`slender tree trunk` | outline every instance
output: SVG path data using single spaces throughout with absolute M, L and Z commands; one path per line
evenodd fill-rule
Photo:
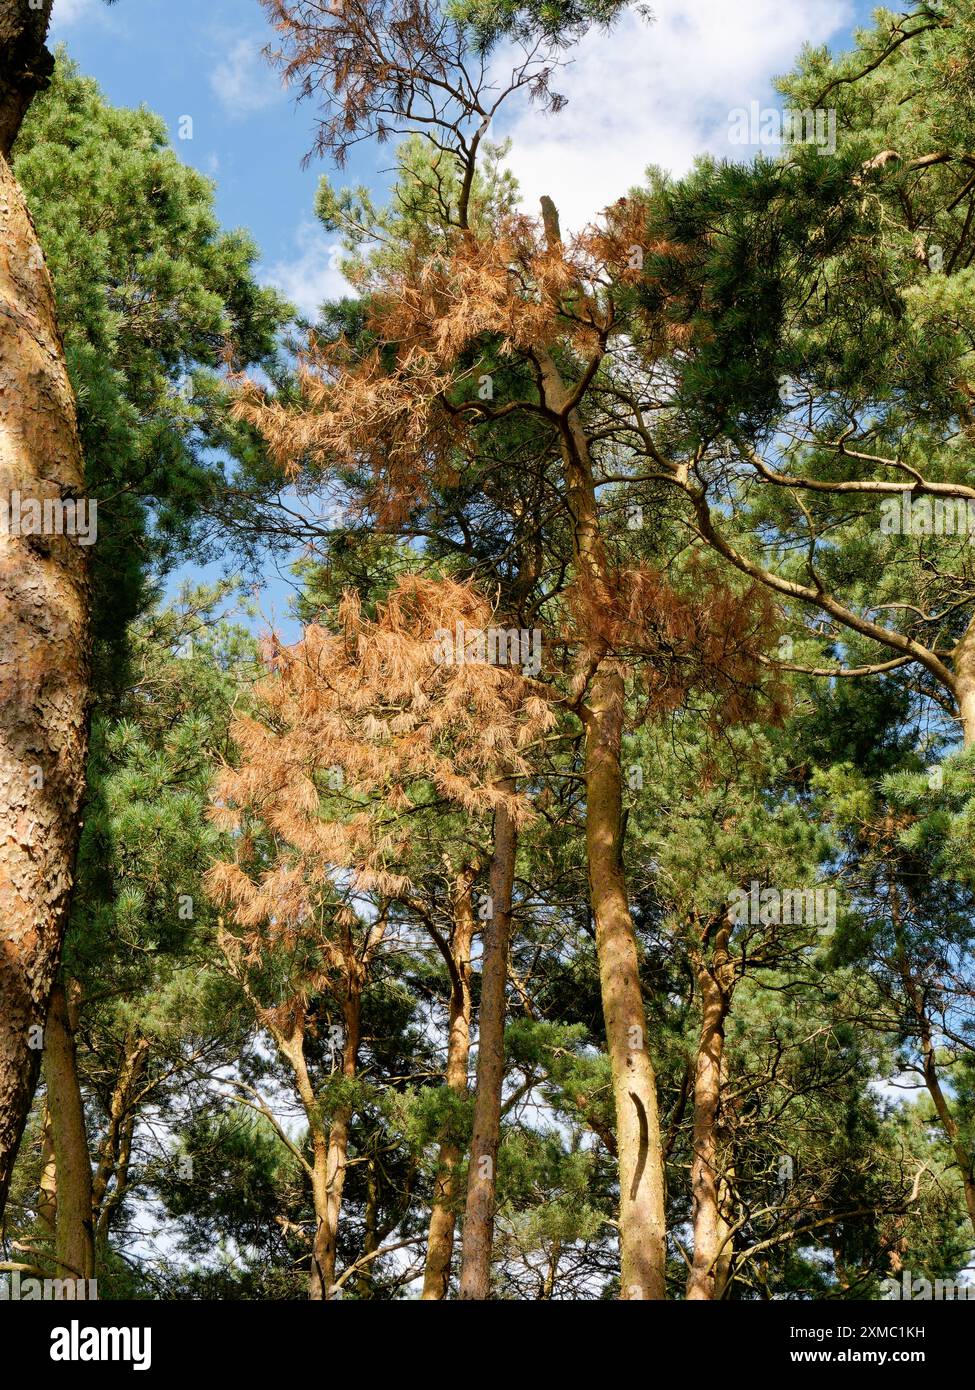
M 936 1054 L 930 1030 L 926 1029 L 922 1038 L 925 1082 L 943 1129 L 957 1161 L 962 1182 L 966 1208 L 972 1226 L 975 1231 L 975 1167 L 971 1150 L 962 1142 L 958 1127 L 945 1096 L 939 1080 Z
M 600 651 L 597 635 L 583 632 L 583 640 L 593 637 L 587 657 L 595 666 L 588 702 L 581 712 L 586 732 L 585 780 L 587 813 L 586 844 L 591 901 L 595 924 L 603 1009 L 614 1094 L 620 1188 L 621 1299 L 665 1299 L 666 1295 L 665 1177 L 654 1069 L 648 1051 L 636 936 L 630 911 L 623 864 L 623 790 L 622 745 L 625 687 L 622 665 L 608 652 Z M 602 540 L 590 453 L 583 424 L 550 354 L 537 352 L 543 402 L 558 427 L 573 529 L 583 623 L 591 613 L 610 612 L 613 600 L 611 573 Z M 557 218 L 549 200 L 542 200 L 550 246 L 558 236 Z
M 451 972 L 446 1083 L 452 1094 L 461 1099 L 467 1096 L 471 1001 L 470 979 L 472 942 L 475 925 L 471 891 L 476 869 L 472 867 L 459 875 L 455 886 L 453 912 L 454 924 L 450 947 Z M 454 1242 L 460 1164 L 464 1153 L 461 1146 L 449 1133 L 440 1144 L 428 1238 L 422 1300 L 441 1300 L 447 1297 Z
M 953 652 L 955 681 L 955 694 L 962 725 L 964 746 L 968 748 L 975 744 L 975 618 L 969 624 Z
M 98 1161 L 92 1182 L 92 1208 L 95 1221 L 96 1264 L 103 1263 L 107 1253 L 112 1222 L 125 1196 L 137 1110 L 136 1091 L 145 1070 L 151 1044 L 131 1029 L 125 1037 L 119 1071 L 108 1102 L 108 1127 L 99 1149 Z
M 897 882 L 892 872 L 888 869 L 889 904 L 897 948 L 898 968 L 921 1046 L 924 1080 L 945 1136 L 955 1156 L 962 1182 L 966 1209 L 972 1226 L 975 1231 L 975 1159 L 972 1151 L 964 1142 L 954 1115 L 941 1085 L 936 1051 L 931 1023 L 925 1008 L 924 997 L 912 970 L 910 955 L 906 946 Z
M 496 1195 L 496 1166 L 499 1145 L 504 1067 L 504 1035 L 507 973 L 511 923 L 511 909 L 518 833 L 508 810 L 502 805 L 495 812 L 493 853 L 489 877 L 491 912 L 482 932 L 483 951 L 480 1005 L 478 1015 L 478 1047 L 475 1106 L 463 1234 L 460 1298 L 485 1301 L 489 1296 Z M 502 779 L 497 784 L 500 790 L 511 793 L 516 789 L 513 779 Z
M 611 662 L 596 675 L 584 719 L 586 727 L 587 856 L 604 1017 L 614 1093 L 620 1190 L 621 1299 L 665 1299 L 665 1232 L 663 1164 L 655 1076 L 648 1050 L 636 938 L 630 912 L 623 868 L 622 788 L 621 749 L 624 697 L 623 675 Z
M 126 1116 L 120 1130 L 120 1141 L 117 1160 L 114 1166 L 114 1184 L 100 1206 L 95 1227 L 96 1259 L 96 1268 L 107 1260 L 111 1232 L 114 1222 L 127 1194 L 130 1172 L 135 1125 L 138 1111 L 132 1108 Z
M 363 1257 L 374 1255 L 380 1245 L 378 1226 L 379 1202 L 379 1187 L 376 1162 L 374 1157 L 368 1161 L 366 1179 L 366 1198 L 364 1212 L 364 1224 Z M 361 1269 L 357 1279 L 358 1295 L 360 1299 L 369 1299 L 375 1297 L 375 1282 L 372 1261 Z
M 45 1101 L 42 1129 L 42 1163 L 38 1194 L 38 1218 L 40 1223 L 50 1240 L 50 1249 L 54 1251 L 56 1238 L 57 1194 L 57 1170 L 53 1140 L 50 1106 Z
M 344 1184 L 348 1158 L 348 1148 L 352 1109 L 342 1105 L 335 1111 L 327 1138 L 321 1134 L 316 1140 L 313 1191 L 316 1225 L 309 1285 L 309 1297 L 316 1302 L 332 1298 L 336 1272 L 337 1242 Z M 342 1062 L 342 1075 L 350 1080 L 357 1072 L 360 1037 L 361 977 L 356 970 L 350 977 L 344 1011 L 344 1032 Z
M 309 1277 L 309 1300 L 324 1301 L 334 1298 L 338 1235 L 353 1110 L 348 1104 L 338 1107 L 327 1130 L 304 1052 L 305 1015 L 300 1012 L 289 1035 L 284 1034 L 270 1016 L 274 1012 L 257 1007 L 259 1015 L 263 1014 L 280 1051 L 293 1070 L 297 1090 L 308 1122 L 313 1152 L 310 1176 L 316 1227 L 312 1243 Z M 350 1081 L 357 1075 L 361 1020 L 361 998 L 373 955 L 383 937 L 387 920 L 385 909 L 371 926 L 365 946 L 360 956 L 348 928 L 343 946 L 345 982 L 341 1074 Z M 253 999 L 245 976 L 241 983 Z
M 711 964 L 699 953 L 695 963 L 701 995 L 702 1017 L 694 1089 L 693 1152 L 691 1177 L 694 1254 L 687 1281 L 686 1297 L 688 1301 L 721 1299 L 727 1274 L 727 1260 L 723 1260 L 728 1227 L 721 1204 L 724 1193 L 718 1137 L 723 1071 L 725 1025 L 731 999 L 731 964 L 727 950 L 731 924 L 727 917 L 718 929 Z
M 719 1247 L 714 1270 L 714 1278 L 715 1300 L 724 1299 L 730 1281 L 735 1251 L 735 1237 L 731 1234 L 732 1226 L 729 1216 L 731 1205 L 735 1171 L 733 1160 L 726 1158 L 724 1162 L 724 1170 L 719 1181 L 718 1199 Z
M 26 0 L 0 0 L 0 508 L 0 903 L 0 1214 L 38 1077 L 43 1034 L 68 907 L 78 835 L 87 739 L 88 667 L 88 587 L 84 551 L 71 535 L 19 535 L 20 504 L 80 496 L 85 485 L 74 403 L 56 318 L 53 291 L 31 218 L 8 162 L 9 152 L 31 98 L 50 73 L 50 56 L 44 46 L 51 0 L 36 8 Z
M 330 1273 L 328 1267 L 328 1156 L 329 1142 L 327 1133 L 323 1131 L 314 1133 L 312 1143 L 313 1149 L 312 1198 L 316 1224 L 309 1275 L 308 1297 L 313 1301 L 324 1301 L 334 1281 L 334 1257 Z
M 78 1075 L 74 1039 L 65 990 L 59 981 L 53 992 L 45 1031 L 44 1072 L 51 1117 L 57 1176 L 56 1256 L 59 1278 L 93 1279 L 95 1261 L 92 1195 L 92 1174 L 82 1097 Z

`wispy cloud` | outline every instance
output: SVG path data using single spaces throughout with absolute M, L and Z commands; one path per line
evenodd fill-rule
M 336 264 L 342 251 L 336 238 L 327 236 L 319 225 L 309 220 L 301 223 L 295 234 L 295 253 L 293 257 L 278 261 L 264 268 L 262 278 L 279 290 L 308 318 L 314 319 L 324 301 L 350 296 L 353 292 Z
M 574 52 L 574 63 L 557 74 L 552 86 L 569 97 L 569 105 L 556 117 L 547 117 L 536 109 L 522 110 L 495 133 L 513 136 L 511 167 L 519 178 L 527 210 L 537 210 L 539 197 L 546 192 L 557 201 L 565 227 L 577 229 L 639 181 L 646 166 L 653 163 L 678 174 L 688 169 L 697 154 L 706 151 L 738 160 L 752 153 L 729 142 L 729 112 L 754 100 L 769 101 L 773 76 L 790 70 L 803 43 L 822 44 L 838 33 L 846 38 L 854 15 L 850 0 L 806 0 L 798 6 L 775 0 L 651 0 L 656 19 L 650 25 L 631 12 L 610 34 L 592 33 Z
M 106 6 L 103 0 L 54 0 L 52 15 L 52 32 L 81 23 L 83 21 L 99 20 L 106 17 Z
M 284 94 L 279 77 L 272 69 L 262 53 L 262 40 L 255 36 L 244 36 L 232 41 L 225 57 L 215 65 L 210 77 L 210 86 L 229 115 L 248 116 L 266 109 L 282 98 Z

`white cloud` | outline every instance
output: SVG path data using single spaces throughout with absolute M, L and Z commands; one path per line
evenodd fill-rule
M 210 78 L 211 88 L 230 115 L 247 116 L 268 108 L 284 95 L 280 80 L 262 53 L 262 41 L 256 37 L 244 36 L 233 41 L 225 57 L 215 66 Z
M 317 223 L 307 221 L 300 224 L 295 234 L 296 253 L 293 258 L 276 262 L 264 268 L 262 278 L 279 290 L 308 317 L 313 319 L 322 304 L 327 300 L 350 296 L 353 292 L 338 268 L 338 260 L 343 253 L 337 237 L 328 237 Z
M 52 32 L 88 20 L 97 20 L 104 17 L 106 7 L 103 0 L 54 0 L 51 25 Z
M 557 74 L 552 86 L 570 99 L 558 116 L 546 116 L 536 108 L 521 109 L 512 121 L 499 121 L 497 135 L 513 136 L 510 164 L 521 184 L 526 210 L 537 211 L 539 197 L 546 192 L 555 199 L 565 227 L 575 231 L 640 180 L 648 163 L 679 173 L 688 170 L 696 154 L 708 151 L 730 158 L 747 158 L 753 152 L 729 142 L 729 113 L 754 101 L 773 103 L 772 78 L 790 70 L 803 43 L 822 44 L 838 33 L 845 41 L 854 16 L 850 0 L 807 0 L 801 5 L 785 5 L 776 0 L 650 0 L 657 20 L 650 25 L 631 12 L 610 34 L 591 33 L 574 52 L 574 63 Z

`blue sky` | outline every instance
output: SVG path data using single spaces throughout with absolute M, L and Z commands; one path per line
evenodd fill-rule
M 568 226 L 579 225 L 638 179 L 650 161 L 681 172 L 700 149 L 735 155 L 727 140 L 729 110 L 756 101 L 772 103 L 771 77 L 787 68 L 804 40 L 845 48 L 854 25 L 867 19 L 870 6 L 850 0 L 806 0 L 800 5 L 784 5 L 781 0 L 654 0 L 656 23 L 648 27 L 633 16 L 608 36 L 594 35 L 583 44 L 557 86 L 569 96 L 569 105 L 557 119 L 520 106 L 500 124 L 498 133 L 514 136 L 512 163 L 531 207 L 543 191 L 555 196 Z M 295 103 L 260 54 L 273 33 L 258 0 L 124 0 L 109 8 L 101 0 L 54 0 L 54 35 L 116 105 L 146 104 L 165 118 L 180 156 L 216 180 L 218 212 L 226 225 L 248 227 L 261 247 L 263 273 L 311 310 L 321 295 L 341 288 L 336 272 L 330 268 L 329 240 L 313 221 L 312 202 L 318 178 L 327 168 L 319 161 L 300 167 L 313 135 L 312 109 Z M 344 179 L 380 183 L 389 153 L 352 160 Z M 182 116 L 193 118 L 193 139 L 177 138 Z
M 511 164 L 521 183 L 526 207 L 535 211 L 540 193 L 554 196 L 566 228 L 578 228 L 639 179 L 650 162 L 679 173 L 703 150 L 742 159 L 742 149 L 729 144 L 729 113 L 750 103 L 777 104 L 770 82 L 789 68 L 804 41 L 845 49 L 856 24 L 868 22 L 871 6 L 856 0 L 806 0 L 799 6 L 776 0 L 653 0 L 653 26 L 630 14 L 610 35 L 593 34 L 575 51 L 573 63 L 554 85 L 569 97 L 568 107 L 554 119 L 526 106 L 515 108 L 495 127 L 495 137 L 512 136 Z M 53 34 L 85 73 L 96 78 L 111 103 L 147 106 L 164 118 L 179 156 L 215 180 L 217 211 L 225 227 L 247 227 L 261 250 L 260 276 L 277 286 L 309 316 L 324 299 L 344 292 L 331 252 L 334 241 L 316 223 L 311 209 L 319 176 L 336 171 L 316 160 L 305 170 L 301 161 L 313 142 L 313 110 L 294 101 L 260 51 L 274 36 L 259 0 L 120 0 L 110 8 L 101 0 L 55 0 Z M 366 182 L 381 189 L 390 147 L 376 154 L 365 149 L 336 182 Z M 264 612 L 290 636 L 295 628 L 285 619 L 289 582 L 269 570 Z M 212 578 L 218 570 L 186 567 L 179 577 Z M 192 118 L 192 139 L 180 139 L 180 123 Z

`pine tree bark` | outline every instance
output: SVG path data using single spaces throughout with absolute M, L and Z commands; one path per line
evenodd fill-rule
M 45 1032 L 44 1073 L 50 1110 L 57 1177 L 56 1252 L 59 1279 L 90 1279 L 94 1277 L 95 1256 L 93 1222 L 92 1174 L 82 1096 L 78 1074 L 74 1034 L 64 987 L 58 981 L 53 992 Z
M 480 1006 L 478 1013 L 478 1048 L 475 1107 L 464 1221 L 459 1297 L 468 1300 L 485 1300 L 489 1298 L 496 1197 L 496 1167 L 499 1146 L 504 1072 L 504 1036 L 507 976 L 511 926 L 511 909 L 517 846 L 517 829 L 508 811 L 501 805 L 495 812 L 493 849 L 489 877 L 491 912 L 482 932 L 483 951 Z M 499 790 L 514 794 L 515 786 L 513 779 L 500 779 Z
M 44 1027 L 58 963 L 73 877 L 87 742 L 89 598 L 85 552 L 72 535 L 20 535 L 7 525 L 0 527 L 0 900 L 4 904 L 0 931 L 0 1213 L 4 1207 L 13 1166 L 38 1077 Z M 8 162 L 9 150 L 33 93 L 45 82 L 50 60 L 43 46 L 51 0 L 36 10 L 25 0 L 0 0 L 0 501 L 6 523 L 13 493 L 38 502 L 80 496 L 84 481 L 74 402 L 56 319 L 53 290 L 31 218 Z
M 476 870 L 472 866 L 457 877 L 453 897 L 453 932 L 450 944 L 451 992 L 449 1006 L 446 1084 L 455 1097 L 463 1098 L 467 1095 L 471 1007 L 471 954 L 475 923 L 471 890 Z M 463 1149 L 452 1137 L 445 1137 L 440 1145 L 428 1237 L 423 1287 L 421 1299 L 425 1301 L 446 1299 L 448 1290 L 456 1223 L 455 1210 L 459 1184 L 458 1170 L 463 1156 Z

